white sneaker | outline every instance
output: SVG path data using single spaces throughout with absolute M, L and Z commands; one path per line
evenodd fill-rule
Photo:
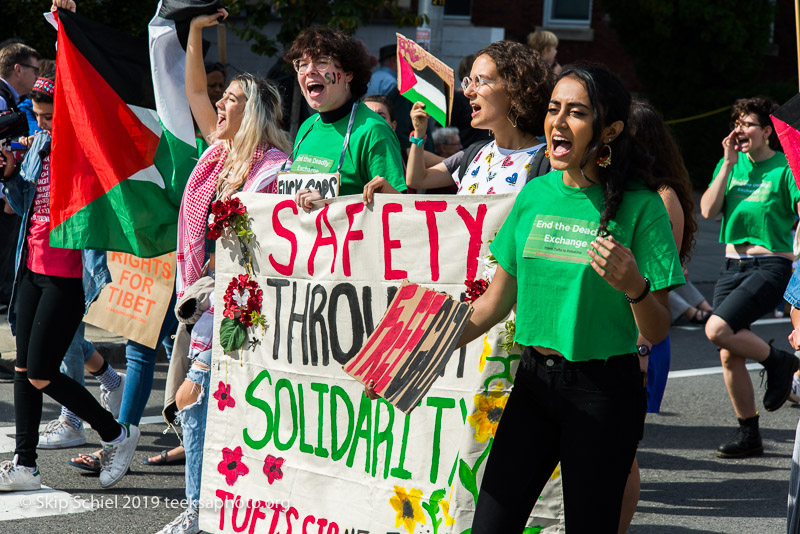
M 103 488 L 107 488 L 116 484 L 127 472 L 131 462 L 139 440 L 140 434 L 138 427 L 127 423 L 121 423 L 126 436 L 122 441 L 109 443 L 101 441 L 103 448 L 101 455 L 101 462 L 100 483 Z
M 104 385 L 101 385 L 101 405 L 113 415 L 114 419 L 118 419 L 120 411 L 126 376 L 124 373 L 119 373 L 120 379 L 120 384 L 118 388 L 114 390 L 107 390 Z
M 58 419 L 50 421 L 45 428 L 40 434 L 38 448 L 43 449 L 58 449 L 84 445 L 87 441 L 84 428 L 82 422 L 79 429 L 75 429 L 65 418 L 59 417 Z
M 19 455 L 15 455 L 13 461 L 5 461 L 0 464 L 0 491 L 31 491 L 41 489 L 41 478 L 38 466 L 33 473 L 26 467 L 17 465 Z
M 156 534 L 196 534 L 200 533 L 199 526 L 198 510 L 191 508 L 189 508 L 182 513 L 174 520 L 167 525 Z

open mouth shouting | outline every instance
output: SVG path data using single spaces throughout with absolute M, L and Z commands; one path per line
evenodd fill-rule
M 321 82 L 313 80 L 309 80 L 306 84 L 306 92 L 310 98 L 318 98 L 323 92 L 326 86 Z
M 477 116 L 481 109 L 481 106 L 475 102 L 471 102 L 470 104 L 472 109 L 471 117 L 474 118 Z
M 566 157 L 570 152 L 572 148 L 572 144 L 566 137 L 556 134 L 552 134 L 552 144 L 551 157 L 560 158 Z

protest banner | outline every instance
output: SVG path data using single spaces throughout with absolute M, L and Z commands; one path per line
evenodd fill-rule
M 100 293 L 97 299 L 84 318 L 85 322 L 132 340 L 152 348 L 156 348 L 160 331 L 166 313 L 173 313 L 168 308 L 173 293 L 175 276 L 175 252 L 154 258 L 143 259 L 127 253 L 113 252 L 107 255 L 108 265 L 112 280 Z
M 428 52 L 417 43 L 397 33 L 397 62 L 398 90 L 401 95 L 412 102 L 421 101 L 425 103 L 425 111 L 443 127 L 447 126 L 452 113 L 452 104 L 455 79 L 453 69 Z
M 401 533 L 461 533 L 470 527 L 485 462 L 512 385 L 520 353 L 502 348 L 508 334 L 505 323 L 452 355 L 444 371 L 411 414 L 403 414 L 383 398 L 372 402 L 364 394 L 363 386 L 344 372 L 341 367 L 359 352 L 405 279 L 461 299 L 467 279 L 483 278 L 489 262 L 487 246 L 513 206 L 514 195 L 448 196 L 377 195 L 369 206 L 358 196 L 340 197 L 308 213 L 283 195 L 238 194 L 250 216 L 252 273 L 245 282 L 239 243 L 224 237 L 217 242 L 214 340 L 200 502 L 200 529 L 214 532 Z M 246 287 L 249 296 L 238 305 L 257 308 L 267 321 L 265 331 L 254 324 L 248 331 L 249 341 L 226 353 L 218 341 L 228 287 Z M 559 524 L 560 478 L 556 472 L 528 525 L 553 530 Z M 509 480 L 510 489 L 524 481 Z
M 317 173 L 295 172 L 278 172 L 276 180 L 276 190 L 277 194 L 288 195 L 293 195 L 303 189 L 314 189 L 320 192 L 322 199 L 329 199 L 338 196 L 340 181 L 340 177 L 339 173 Z

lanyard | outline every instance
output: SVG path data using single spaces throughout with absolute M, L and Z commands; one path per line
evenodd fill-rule
M 344 139 L 342 151 L 340 156 L 339 163 L 335 172 L 339 173 L 342 166 L 345 153 L 348 146 L 352 128 L 356 114 L 358 102 L 354 102 L 350 115 L 346 133 Z M 292 155 L 293 162 L 301 144 L 312 129 L 316 122 L 320 119 L 320 115 L 318 114 L 314 122 L 305 133 L 298 143 L 297 143 Z M 286 160 L 285 160 L 281 168 L 281 172 L 285 170 Z

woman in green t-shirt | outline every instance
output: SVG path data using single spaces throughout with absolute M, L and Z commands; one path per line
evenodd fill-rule
M 472 534 L 521 532 L 543 488 L 560 460 L 567 532 L 615 533 L 618 527 L 623 491 L 644 426 L 645 393 L 636 350 L 637 331 L 655 343 L 665 338 L 669 327 L 668 290 L 684 281 L 666 210 L 658 194 L 644 185 L 649 176 L 650 159 L 625 129 L 632 97 L 613 73 L 600 66 L 567 66 L 559 78 L 549 104 L 544 126 L 551 165 L 555 170 L 530 182 L 518 195 L 513 209 L 490 247 L 499 265 L 487 292 L 473 303 L 474 311 L 459 343 L 464 344 L 477 339 L 517 305 L 515 341 L 525 347 L 515 381 L 498 427 L 484 473 L 471 530 Z
M 726 244 L 726 259 L 714 292 L 713 314 L 708 320 L 705 331 L 709 340 L 719 347 L 725 384 L 740 426 L 729 441 L 718 446 L 717 457 L 736 458 L 763 454 L 754 392 L 746 362 L 748 358 L 761 363 L 767 372 L 767 386 L 763 401 L 766 411 L 778 410 L 785 402 L 791 391 L 792 375 L 799 368 L 796 356 L 768 344 L 750 330 L 750 325 L 780 304 L 792 272 L 793 247 L 791 230 L 800 200 L 800 195 L 784 154 L 777 151 L 779 144 L 770 116 L 779 106 L 767 98 L 758 97 L 738 100 L 733 104 L 731 131 L 722 141 L 724 154 L 717 166 L 711 183 L 701 199 L 701 215 L 709 220 L 722 213 L 720 241 Z

